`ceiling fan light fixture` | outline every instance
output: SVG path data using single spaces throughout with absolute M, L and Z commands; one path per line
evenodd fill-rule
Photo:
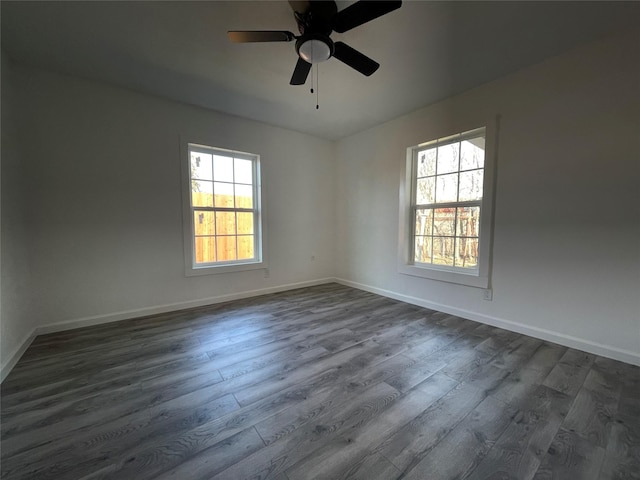
M 323 40 L 315 39 L 309 39 L 299 44 L 298 53 L 301 58 L 307 62 L 313 64 L 326 61 L 331 57 L 332 53 L 330 45 Z

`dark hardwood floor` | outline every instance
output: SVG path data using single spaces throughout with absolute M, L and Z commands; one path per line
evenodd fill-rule
M 197 309 L 39 336 L 1 386 L 1 479 L 278 479 L 549 479 L 640 479 L 640 368 L 335 284 L 329 284 Z

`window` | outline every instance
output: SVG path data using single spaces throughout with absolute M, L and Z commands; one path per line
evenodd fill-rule
M 440 280 L 486 288 L 488 285 L 492 195 L 492 171 L 487 153 L 487 129 L 484 127 L 430 141 L 408 149 L 405 182 L 402 187 L 401 242 L 400 272 Z
M 188 210 L 184 228 L 189 232 L 185 236 L 187 268 L 187 274 L 216 273 L 255 268 L 263 268 L 261 228 L 261 208 L 259 157 L 255 155 L 192 144 L 188 144 L 188 187 Z

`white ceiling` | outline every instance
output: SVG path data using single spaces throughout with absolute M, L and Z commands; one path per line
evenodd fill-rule
M 226 30 L 297 30 L 290 6 L 285 1 L 186 2 L 2 2 L 2 49 L 16 62 L 113 84 L 335 140 L 539 62 L 579 45 L 640 24 L 640 2 L 440 2 L 406 1 L 399 10 L 343 34 L 332 34 L 333 41 L 342 40 L 382 64 L 373 76 L 366 78 L 334 59 L 319 65 L 319 110 L 315 110 L 316 100 L 307 86 L 288 85 L 297 58 L 293 43 L 233 44 L 227 40 Z M 354 2 L 337 2 L 339 10 Z

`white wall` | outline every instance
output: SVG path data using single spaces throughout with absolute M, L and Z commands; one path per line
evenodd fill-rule
M 35 325 L 34 320 L 30 312 L 30 292 L 29 257 L 27 247 L 28 239 L 24 203 L 25 185 L 19 148 L 20 135 L 17 128 L 20 113 L 15 104 L 15 90 L 11 74 L 13 67 L 9 60 L 2 53 L 1 104 L 2 123 L 1 146 L 1 185 L 0 272 L 0 355 L 3 367 L 11 359 L 17 359 L 26 346 Z
M 337 276 L 357 286 L 490 323 L 640 364 L 640 65 L 636 59 L 640 39 L 636 33 L 593 44 L 518 73 L 339 141 L 336 148 Z M 490 302 L 482 299 L 482 290 L 403 275 L 397 272 L 398 202 L 400 171 L 405 159 L 406 148 L 437 137 L 443 125 L 477 127 L 496 114 L 502 115 L 499 151 L 492 282 L 495 298 Z
M 155 307 L 180 308 L 222 296 L 316 281 L 333 275 L 334 210 L 333 205 L 333 143 L 318 138 L 97 83 L 20 67 L 15 70 L 17 97 L 23 117 L 21 159 L 25 172 L 23 187 L 27 202 L 28 246 L 31 257 L 33 323 L 40 326 L 90 319 L 99 321 L 152 312 Z M 192 277 L 185 277 L 182 229 L 180 139 L 261 154 L 266 212 L 269 279 L 262 270 Z

